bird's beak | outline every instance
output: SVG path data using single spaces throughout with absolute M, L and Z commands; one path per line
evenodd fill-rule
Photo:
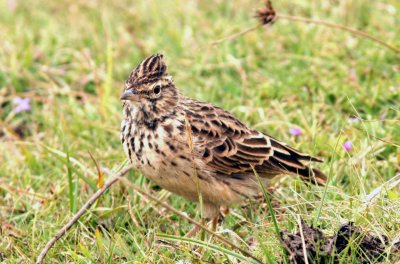
M 133 89 L 129 89 L 129 90 L 124 91 L 120 98 L 120 100 L 126 100 L 139 101 L 139 97 L 137 93 Z

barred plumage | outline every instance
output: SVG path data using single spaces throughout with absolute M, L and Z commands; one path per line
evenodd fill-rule
M 272 137 L 250 128 L 245 125 L 228 112 L 211 104 L 186 97 L 177 90 L 171 77 L 167 73 L 167 68 L 162 54 L 155 54 L 146 59 L 133 70 L 126 82 L 125 90 L 121 97 L 124 102 L 124 117 L 121 127 L 121 138 L 124 150 L 131 162 L 146 176 L 162 187 L 192 201 L 198 201 L 198 194 L 195 183 L 198 177 L 200 184 L 200 190 L 203 198 L 206 218 L 212 219 L 217 215 L 219 206 L 240 202 L 244 199 L 258 196 L 260 189 L 252 169 L 253 166 L 265 181 L 280 174 L 288 174 L 297 175 L 312 183 L 323 184 L 327 178 L 320 170 L 308 168 L 307 163 L 312 161 L 321 162 L 320 159 L 301 153 Z M 191 147 L 189 144 L 189 136 L 193 143 Z

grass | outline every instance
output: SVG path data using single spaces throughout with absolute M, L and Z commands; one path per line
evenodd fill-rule
M 123 1 L 61 1 L 51 2 L 38 0 L 29 2 L 9 1 L 0 2 L 0 165 L 0 258 L 9 263 L 33 262 L 43 246 L 72 215 L 97 189 L 97 169 L 88 152 L 103 166 L 116 171 L 125 160 L 119 139 L 119 125 L 121 118 L 121 105 L 119 98 L 124 81 L 133 67 L 151 53 L 162 52 L 178 87 L 187 95 L 211 102 L 228 110 L 249 125 L 279 138 L 295 147 L 326 159 L 319 168 L 330 177 L 328 188 L 309 187 L 290 177 L 280 178 L 270 184 L 276 189 L 271 196 L 280 229 L 296 230 L 297 217 L 323 226 L 329 235 L 344 222 L 351 221 L 366 229 L 387 235 L 392 241 L 400 236 L 400 187 L 382 188 L 381 195 L 366 204 L 366 196 L 396 175 L 400 169 L 400 55 L 372 41 L 355 37 L 346 32 L 312 24 L 281 20 L 268 29 L 259 29 L 233 41 L 227 41 L 213 47 L 210 43 L 254 25 L 252 12 L 259 4 L 251 0 L 229 1 Z M 237 252 L 212 239 L 202 241 L 197 238 L 185 241 L 182 237 L 192 225 L 120 183 L 110 189 L 50 252 L 47 259 L 55 263 L 74 262 L 81 263 L 96 262 L 175 263 L 179 261 L 226 263 L 241 260 Z M 343 24 L 369 33 L 394 46 L 400 47 L 400 31 L 396 29 L 400 22 L 400 3 L 394 0 L 374 1 L 363 0 L 329 1 L 302 0 L 291 3 L 274 2 L 277 12 Z M 268 208 L 257 203 L 235 208 L 220 228 L 234 230 L 223 235 L 269 263 L 284 259 Z M 194 218 L 200 219 L 196 205 L 158 188 L 137 172 L 132 172 L 126 177 L 132 182 Z M 13 102 L 15 97 L 30 98 L 31 111 L 15 113 Z M 300 127 L 303 133 L 300 137 L 291 137 L 289 127 Z M 350 152 L 345 152 L 340 145 L 350 139 L 354 145 Z M 195 245 L 208 244 L 201 253 L 194 253 Z M 343 256 L 343 262 L 356 263 L 353 256 Z M 349 123 L 349 117 L 358 117 L 358 122 Z

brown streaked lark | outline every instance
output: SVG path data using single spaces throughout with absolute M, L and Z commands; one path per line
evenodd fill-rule
M 125 89 L 121 97 L 123 101 L 123 118 L 121 126 L 121 139 L 124 150 L 130 161 L 141 173 L 160 186 L 191 201 L 198 202 L 200 193 L 203 201 L 204 217 L 208 220 L 217 219 L 220 206 L 226 206 L 259 196 L 260 187 L 252 168 L 254 168 L 265 182 L 280 174 L 298 175 L 304 180 L 321 185 L 326 181 L 326 177 L 320 170 L 308 168 L 307 163 L 311 161 L 322 162 L 322 160 L 299 152 L 276 139 L 268 135 L 248 127 L 228 112 L 211 104 L 187 97 L 181 94 L 168 74 L 162 54 L 155 54 L 142 61 L 131 73 L 125 84 Z

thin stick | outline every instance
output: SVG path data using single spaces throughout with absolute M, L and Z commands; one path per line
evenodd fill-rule
M 246 256 L 251 258 L 257 262 L 258 263 L 263 263 L 262 261 L 253 255 L 248 251 L 241 248 L 237 246 L 231 242 L 227 240 L 218 234 L 210 230 L 204 225 L 191 218 L 174 208 L 170 206 L 156 197 L 146 192 L 130 182 L 126 179 L 125 178 L 121 178 L 122 181 L 131 188 L 143 195 L 154 201 L 166 209 L 178 215 L 182 218 L 195 225 L 199 227 L 219 240 L 225 244 L 239 251 Z
M 188 119 L 186 115 L 185 116 L 185 124 L 188 136 L 187 141 L 188 141 L 188 145 L 190 149 L 191 153 L 191 157 L 193 168 L 193 172 L 195 180 L 196 188 L 199 200 L 200 209 L 200 213 L 203 226 L 204 224 L 203 205 L 203 198 L 200 189 L 200 181 L 197 172 L 197 168 L 196 164 L 195 159 L 193 148 L 193 142 L 191 132 L 191 126 Z
M 286 15 L 282 14 L 278 14 L 276 17 L 276 20 L 283 19 L 300 22 L 317 24 L 322 25 L 329 27 L 343 30 L 351 33 L 354 35 L 372 40 L 372 41 L 380 44 L 390 49 L 396 53 L 400 53 L 400 48 L 396 47 L 385 42 L 376 37 L 369 34 L 365 32 L 348 27 L 344 25 L 334 23 L 325 21 L 312 19 L 303 17 Z M 219 40 L 212 42 L 211 45 L 216 45 L 228 40 L 233 40 L 248 33 L 257 29 L 263 26 L 265 26 L 260 23 L 256 25 L 248 28 L 242 31 L 223 38 Z
M 298 224 L 301 237 L 302 245 L 302 247 L 304 259 L 305 264 L 309 264 L 308 260 L 308 256 L 307 254 L 305 240 L 303 232 L 302 224 L 299 216 L 297 216 L 297 220 Z
M 217 45 L 223 42 L 228 40 L 232 40 L 237 38 L 248 33 L 257 29 L 263 26 L 262 24 L 258 24 L 254 26 L 246 29 L 242 31 L 228 36 L 218 40 L 211 43 L 211 45 Z
M 286 15 L 278 14 L 276 19 L 284 19 L 294 21 L 298 21 L 307 23 L 311 23 L 323 25 L 328 27 L 340 29 L 362 37 L 367 38 L 384 46 L 392 50 L 397 53 L 400 53 L 400 48 L 398 48 L 387 43 L 381 40 L 376 37 L 369 34 L 365 32 L 348 27 L 344 25 L 318 20 L 302 17 Z
M 106 183 L 95 193 L 91 197 L 73 217 L 70 221 L 60 229 L 57 233 L 46 245 L 41 252 L 36 261 L 36 264 L 42 264 L 48 252 L 61 237 L 65 235 L 66 233 L 79 219 L 98 198 L 117 181 L 131 169 L 134 167 L 131 165 L 125 167 L 120 171 L 110 178 L 110 180 Z
M 168 210 L 173 212 L 193 224 L 198 226 L 208 233 L 212 235 L 224 243 L 239 251 L 248 257 L 252 258 L 259 263 L 263 262 L 257 258 L 247 251 L 237 246 L 215 233 L 210 230 L 205 226 L 189 217 L 172 207 L 168 205 L 154 196 L 146 192 L 135 185 L 131 183 L 127 180 L 121 177 L 127 173 L 134 166 L 130 165 L 125 167 L 119 172 L 112 176 L 109 181 L 103 185 L 103 187 L 90 197 L 90 198 L 65 226 L 63 226 L 57 233 L 46 245 L 41 252 L 37 259 L 36 264 L 42 264 L 48 252 L 61 237 L 65 235 L 67 231 L 71 228 L 73 224 L 77 222 L 79 219 L 96 200 L 108 189 L 116 182 L 121 179 L 130 187 L 143 195 L 156 202 Z

